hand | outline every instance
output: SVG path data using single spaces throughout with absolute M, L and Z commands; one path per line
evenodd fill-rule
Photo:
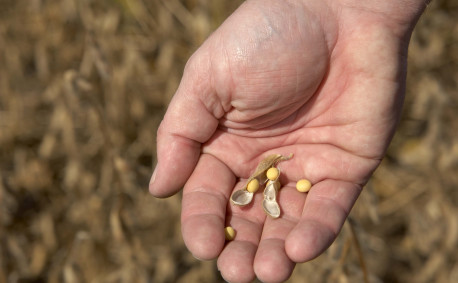
M 168 197 L 184 187 L 182 209 L 182 232 L 185 243 L 194 256 L 203 260 L 218 258 L 218 268 L 227 281 L 248 282 L 256 276 L 265 283 L 283 281 L 289 277 L 296 263 L 311 260 L 323 252 L 335 239 L 362 188 L 380 162 L 391 139 L 401 111 L 405 81 L 405 58 L 411 29 L 421 9 L 401 9 L 392 6 L 393 11 L 377 6 L 381 11 L 355 7 L 338 1 L 246 1 L 189 59 L 180 85 L 158 130 L 157 141 L 158 164 L 150 184 L 150 192 L 157 197 Z M 282 213 L 279 219 L 267 218 L 261 206 L 262 192 L 256 193 L 252 204 L 241 209 L 229 203 L 230 194 L 241 187 L 263 157 L 271 153 L 295 154 L 291 160 L 280 163 L 282 188 L 278 197 Z M 298 193 L 294 187 L 296 181 L 303 178 L 310 179 L 314 186 L 308 194 Z M 224 228 L 228 224 L 237 230 L 236 240 L 225 244 Z

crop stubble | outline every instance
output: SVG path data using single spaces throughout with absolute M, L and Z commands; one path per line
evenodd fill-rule
M 179 81 L 186 60 L 205 38 L 241 1 L 182 1 L 172 0 L 94 1 L 88 0 L 3 1 L 0 6 L 0 282 L 149 282 L 222 282 L 213 262 L 199 262 L 186 251 L 181 238 L 179 222 L 180 196 L 158 201 L 148 195 L 147 186 L 155 157 L 155 131 Z M 305 277 L 311 282 L 358 282 L 363 278 L 361 254 L 372 282 L 458 282 L 457 244 L 458 238 L 458 134 L 457 104 L 458 52 L 458 5 L 450 1 L 433 1 L 419 23 L 412 39 L 409 57 L 409 70 L 405 110 L 399 129 L 384 161 L 365 189 L 351 215 L 351 226 L 347 223 L 336 241 L 326 253 L 310 263 L 298 265 L 289 282 L 302 282 Z M 356 248 L 354 234 L 361 248 Z

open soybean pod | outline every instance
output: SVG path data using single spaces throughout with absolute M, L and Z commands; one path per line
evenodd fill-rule
M 258 165 L 254 173 L 250 177 L 245 185 L 242 189 L 236 191 L 232 194 L 230 199 L 232 203 L 239 206 L 243 206 L 248 204 L 252 202 L 254 192 L 258 189 L 257 188 L 248 190 L 248 187 L 252 185 L 252 181 L 256 179 L 258 184 L 264 184 L 268 179 L 266 175 L 267 170 L 268 170 L 277 164 L 278 162 L 290 159 L 292 157 L 292 153 L 288 156 L 283 156 L 279 154 L 272 154 L 263 159 Z
M 236 191 L 232 194 L 230 199 L 233 204 L 236 205 L 240 206 L 244 206 L 248 204 L 252 201 L 254 193 L 252 192 L 250 192 L 245 189 L 241 189 Z
M 268 181 L 268 182 L 264 191 L 264 199 L 262 203 L 263 208 L 266 213 L 270 216 L 274 218 L 278 218 L 280 215 L 281 211 L 279 205 L 276 200 L 278 192 L 280 189 L 281 185 L 278 179 L 273 181 Z
M 278 163 L 289 159 L 292 157 L 292 153 L 288 156 L 283 156 L 279 154 L 273 154 L 268 156 L 259 163 L 256 169 L 254 174 L 250 177 L 250 179 L 255 178 L 257 178 L 261 184 L 265 183 L 268 179 L 266 174 L 268 170 L 275 166 Z

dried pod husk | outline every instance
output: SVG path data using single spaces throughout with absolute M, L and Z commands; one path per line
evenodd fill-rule
M 252 201 L 253 197 L 253 193 L 246 190 L 246 189 L 242 189 L 236 191 L 232 194 L 230 199 L 233 204 L 240 206 L 244 206 L 248 204 Z
M 279 181 L 275 180 L 276 181 L 270 181 L 268 182 L 264 191 L 264 199 L 262 205 L 265 212 L 270 216 L 274 218 L 278 218 L 280 215 L 281 211 L 279 206 L 276 200 L 278 192 L 280 189 L 281 185 Z
M 277 194 L 281 187 L 281 185 L 279 181 L 277 180 L 273 181 L 270 181 L 268 182 L 264 191 L 264 198 L 273 201 L 271 200 L 276 200 L 276 198 Z
M 266 213 L 267 214 L 273 218 L 278 218 L 280 215 L 281 211 L 279 206 L 277 202 L 275 201 L 269 201 L 265 199 L 264 199 L 262 204 L 263 208 Z
M 293 154 L 288 155 L 290 156 L 285 156 L 278 154 L 272 154 L 263 159 L 258 165 L 255 171 L 249 179 L 248 182 L 255 178 L 257 178 L 261 184 L 265 183 L 268 180 L 266 174 L 267 170 L 268 170 L 273 167 L 279 162 L 288 160 L 292 158 Z

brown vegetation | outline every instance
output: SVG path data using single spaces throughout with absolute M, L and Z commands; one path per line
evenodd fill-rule
M 184 64 L 192 52 L 241 1 L 207 0 L 99 0 L 0 0 L 0 282 L 222 282 L 214 262 L 201 262 L 193 258 L 186 249 L 180 235 L 180 195 L 161 201 L 148 195 L 147 186 L 155 157 L 155 133 L 166 106 L 178 84 Z M 458 282 L 458 95 L 457 91 L 458 71 L 458 4 L 452 0 L 437 0 L 431 4 L 415 30 L 410 51 L 406 105 L 402 122 L 385 160 L 367 186 L 352 213 L 351 225 L 347 223 L 337 240 L 325 254 L 310 263 L 298 265 L 289 282 L 359 282 L 361 282 L 366 268 L 370 282 Z

